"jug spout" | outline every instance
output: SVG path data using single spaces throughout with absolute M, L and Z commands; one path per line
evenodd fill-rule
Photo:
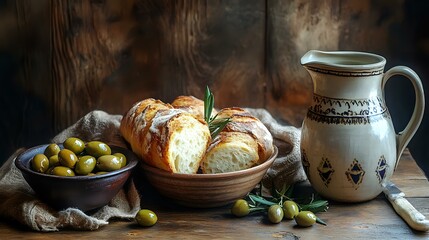
M 322 51 L 314 50 L 309 50 L 303 57 L 302 55 L 301 61 L 301 65 L 306 66 L 312 66 L 310 65 L 315 64 L 321 61 L 321 56 L 319 55 L 323 55 L 323 53 Z
M 383 69 L 386 62 L 385 58 L 381 56 L 375 54 L 363 52 L 345 51 L 329 51 L 309 50 L 301 59 L 301 65 L 307 68 L 330 69 L 339 69 L 351 71 L 371 70 L 376 69 Z

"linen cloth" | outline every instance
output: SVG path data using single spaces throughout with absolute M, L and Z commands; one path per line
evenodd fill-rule
M 93 212 L 87 213 L 75 208 L 70 208 L 59 211 L 53 209 L 39 199 L 24 179 L 21 173 L 14 164 L 15 158 L 25 149 L 18 149 L 3 165 L 0 169 L 0 217 L 17 221 L 36 231 L 58 231 L 62 229 L 95 230 L 108 224 L 109 219 L 114 219 L 132 220 L 140 208 L 141 198 L 131 178 L 127 185 L 105 206 Z M 288 145 L 292 148 L 290 152 L 280 154 L 266 174 L 262 182 L 268 189 L 273 185 L 279 188 L 284 185 L 306 180 L 302 166 L 299 146 L 300 134 L 300 129 L 290 126 L 281 125 L 264 109 L 253 109 L 247 108 L 248 111 L 263 122 L 276 140 L 279 145 Z M 122 115 L 112 115 L 102 111 L 96 110 L 89 113 L 53 138 L 51 142 L 61 143 L 69 137 L 77 137 L 85 141 L 100 140 L 109 144 L 127 147 L 119 131 Z

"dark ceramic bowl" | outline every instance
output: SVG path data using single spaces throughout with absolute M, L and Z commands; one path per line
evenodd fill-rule
M 124 154 L 127 159 L 127 165 L 119 170 L 110 172 L 102 175 L 65 177 L 45 174 L 33 171 L 30 167 L 30 162 L 34 155 L 39 153 L 43 153 L 48 143 L 28 149 L 17 157 L 15 161 L 15 165 L 21 172 L 26 181 L 32 188 L 39 198 L 54 208 L 59 209 L 65 209 L 71 207 L 77 208 L 83 211 L 89 211 L 104 206 L 117 194 L 131 174 L 132 170 L 138 163 L 138 158 L 130 151 L 124 148 L 114 146 L 110 146 L 113 153 L 119 152 Z

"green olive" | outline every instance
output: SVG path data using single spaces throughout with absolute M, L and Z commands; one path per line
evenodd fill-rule
M 143 210 L 139 210 L 135 217 L 135 219 L 139 225 L 146 227 L 148 227 L 152 226 L 156 223 L 158 219 L 156 214 L 152 211 L 147 209 L 141 209 Z
M 56 143 L 51 143 L 53 144 L 49 144 L 46 148 L 44 152 L 45 156 L 48 158 L 49 158 L 54 155 L 57 155 L 61 149 L 60 148 Z
M 71 150 L 73 152 L 77 155 L 81 153 L 85 148 L 85 144 L 81 139 L 74 137 L 69 137 L 71 138 L 67 138 L 63 143 L 64 148 Z
M 49 165 L 50 167 L 57 166 L 61 163 L 59 163 L 59 159 L 58 155 L 54 155 L 50 157 L 49 158 Z
M 248 215 L 250 211 L 250 209 L 247 201 L 243 199 L 240 199 L 235 201 L 231 209 L 231 212 L 234 216 L 241 217 Z
M 53 173 L 52 174 L 53 169 L 57 166 L 50 166 L 45 172 L 45 174 L 48 174 L 52 175 Z
M 74 168 L 75 165 L 78 159 L 74 152 L 68 149 L 62 149 L 59 153 L 58 155 L 59 161 L 61 165 L 70 168 Z
M 298 215 L 299 211 L 298 205 L 293 201 L 289 200 L 288 200 L 283 203 L 283 207 L 284 217 L 287 219 L 292 219 L 296 217 Z
M 281 206 L 277 204 L 273 205 L 271 205 L 268 210 L 268 218 L 270 222 L 274 223 L 278 223 L 282 220 L 284 215 L 283 210 Z
M 313 225 L 316 221 L 316 217 L 315 214 L 310 211 L 301 211 L 295 218 L 296 223 L 300 226 L 303 227 L 309 227 Z
M 62 176 L 75 176 L 75 174 L 72 169 L 64 166 L 57 166 L 52 169 L 52 173 L 53 175 Z
M 102 175 L 108 173 L 107 171 L 99 171 L 94 174 L 96 175 Z
M 113 155 L 103 155 L 97 159 L 97 169 L 101 171 L 112 171 L 119 170 L 121 167 L 121 163 L 118 157 Z
M 80 157 L 75 166 L 75 173 L 79 175 L 86 175 L 92 172 L 95 167 L 96 163 L 96 159 L 94 157 L 87 155 Z
M 107 155 L 111 155 L 111 148 L 106 144 L 102 142 L 98 141 L 91 141 L 86 144 L 85 149 L 87 153 L 88 154 L 95 157 L 95 158 L 99 158 L 100 156 Z
M 121 163 L 121 168 L 125 166 L 127 163 L 127 159 L 125 155 L 121 153 L 114 153 L 113 155 L 118 157 Z
M 49 161 L 47 157 L 43 154 L 36 154 L 31 161 L 31 165 L 33 170 L 37 172 L 42 173 L 46 172 L 46 171 L 49 167 Z

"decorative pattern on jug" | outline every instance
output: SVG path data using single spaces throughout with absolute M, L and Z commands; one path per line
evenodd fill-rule
M 335 171 L 332 166 L 328 158 L 323 158 L 322 156 L 322 160 L 319 165 L 317 169 L 319 173 L 319 175 L 326 187 L 328 187 L 329 184 L 331 180 L 332 176 Z
M 385 155 L 382 155 L 379 160 L 377 165 L 376 174 L 379 180 L 379 182 L 381 185 L 386 176 L 387 168 L 388 170 L 388 165 L 386 160 L 384 156 Z
M 384 101 L 381 97 L 377 97 L 365 99 L 350 99 L 332 98 L 313 94 L 313 103 L 309 108 L 307 114 L 307 118 L 317 122 L 330 124 L 353 125 L 370 124 L 386 118 L 391 118 Z
M 301 159 L 304 171 L 306 174 L 307 178 L 310 178 L 310 164 L 304 149 L 302 149 L 301 152 Z
M 356 189 L 358 189 L 360 184 L 362 183 L 365 172 L 360 164 L 355 158 L 352 163 L 348 169 L 345 173 L 350 183 L 352 183 L 353 187 Z
M 325 74 L 338 76 L 345 77 L 357 77 L 374 76 L 383 74 L 384 69 L 383 68 L 371 70 L 372 71 L 342 71 L 327 69 L 323 69 L 309 66 L 305 67 L 309 70 Z

